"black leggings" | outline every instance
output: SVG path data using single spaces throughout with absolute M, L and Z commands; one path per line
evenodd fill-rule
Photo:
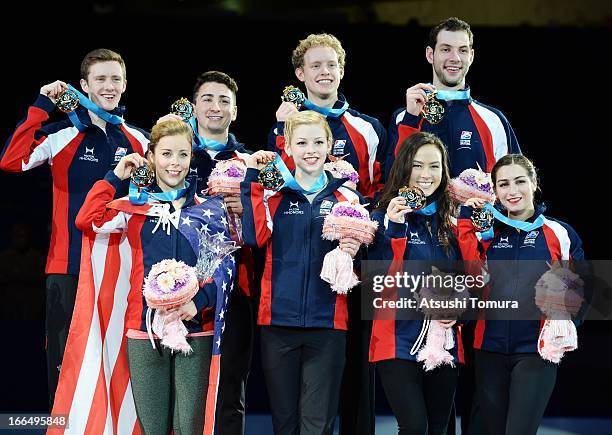
M 398 435 L 442 435 L 446 433 L 457 383 L 457 369 L 447 365 L 438 368 L 430 372 L 426 372 L 421 363 L 399 359 L 394 359 L 377 362 L 377 369 L 390 406 L 398 422 Z
M 334 421 L 338 411 L 341 381 L 345 363 L 346 333 L 340 330 L 296 328 L 267 326 L 261 328 L 261 341 L 262 365 L 267 386 L 275 435 L 333 435 Z
M 537 354 L 520 354 L 508 355 L 477 350 L 475 354 L 476 384 L 479 402 L 487 435 L 535 435 L 554 387 L 556 379 L 557 365 L 544 360 Z

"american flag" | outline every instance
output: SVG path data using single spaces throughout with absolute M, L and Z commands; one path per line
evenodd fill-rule
M 140 434 L 130 383 L 126 351 L 126 328 L 124 322 L 130 288 L 142 289 L 142 282 L 132 276 L 132 251 L 125 233 L 102 234 L 90 232 L 83 235 L 80 274 L 76 302 L 52 413 L 68 415 L 68 429 L 49 429 L 48 434 Z M 214 328 L 214 339 L 208 386 L 204 434 L 213 435 L 223 333 L 225 329 L 225 319 L 235 274 L 235 261 L 233 255 L 228 255 L 221 263 L 213 277 L 217 287 Z M 197 229 L 225 240 L 229 240 L 224 203 L 220 198 L 206 198 L 198 205 L 182 210 L 179 219 L 169 220 L 190 242 L 196 253 L 198 248 Z M 126 212 L 156 216 L 160 208 L 151 205 L 133 206 L 125 199 L 111 202 L 110 207 Z

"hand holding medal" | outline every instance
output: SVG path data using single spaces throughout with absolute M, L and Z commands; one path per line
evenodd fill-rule
M 295 113 L 299 111 L 305 100 L 306 99 L 304 95 L 297 87 L 292 86 L 288 86 L 284 88 L 283 93 L 281 97 L 282 102 L 276 112 L 276 118 L 278 122 L 285 122 L 288 117 Z
M 288 102 L 294 104 L 297 108 L 299 110 L 303 104 L 306 98 L 302 91 L 298 88 L 290 85 L 284 88 L 281 98 L 282 102 Z
M 171 105 L 170 109 L 170 113 L 179 116 L 183 121 L 188 122 L 194 115 L 194 108 L 192 104 L 188 99 L 183 97 L 177 100 Z
M 424 207 L 426 203 L 426 197 L 424 193 L 420 188 L 416 186 L 410 187 L 406 187 L 399 188 L 398 195 L 406 200 L 405 204 L 409 207 L 414 211 L 418 210 Z
M 284 183 L 284 180 L 280 171 L 273 162 L 277 155 L 273 152 L 261 150 L 247 157 L 247 167 L 257 169 L 259 170 L 258 181 L 265 189 L 272 190 L 277 190 L 281 188 Z
M 435 91 L 427 93 L 427 99 L 421 111 L 423 118 L 431 124 L 437 124 L 441 122 L 444 116 L 445 109 L 441 102 L 436 98 L 437 92 L 438 91 Z
M 132 172 L 131 177 L 131 182 L 140 190 L 146 188 L 150 186 L 154 183 L 155 179 L 155 174 L 151 168 L 146 164 L 138 167 Z

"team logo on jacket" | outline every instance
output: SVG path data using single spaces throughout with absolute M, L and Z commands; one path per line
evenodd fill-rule
M 299 202 L 294 202 L 290 201 L 289 204 L 289 209 L 284 212 L 285 215 L 303 215 L 304 211 L 299 209 Z
M 511 248 L 514 246 L 513 245 L 509 243 L 509 237 L 500 237 L 499 241 L 491 247 L 494 248 L 503 248 L 501 249 Z
M 407 241 L 408 244 L 417 245 L 425 245 L 425 241 L 421 240 L 419 236 L 418 232 L 415 232 L 409 231 L 409 238 Z
M 458 149 L 467 148 L 467 149 L 471 149 L 471 144 L 472 132 L 470 131 L 461 131 L 460 138 L 460 140 Z
M 115 150 L 114 162 L 119 162 L 123 156 L 124 157 L 127 153 L 127 148 L 123 147 L 117 147 L 116 152 Z
M 529 246 L 530 247 L 535 247 L 536 240 L 539 234 L 539 231 L 530 231 L 526 236 L 523 242 L 523 247 Z
M 336 140 L 334 143 L 332 150 L 332 154 L 336 156 L 337 155 L 341 156 L 344 155 L 344 151 L 346 144 L 347 140 Z
M 97 163 L 99 161 L 94 152 L 95 151 L 95 147 L 90 147 L 92 148 L 85 147 L 85 151 L 83 155 L 79 157 L 79 160 L 84 161 L 95 162 Z
M 323 200 L 320 207 L 320 215 L 327 215 L 330 213 L 333 206 L 333 202 L 329 200 Z

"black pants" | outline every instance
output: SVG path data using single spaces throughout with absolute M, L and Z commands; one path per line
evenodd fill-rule
M 52 274 L 47 276 L 46 285 L 46 345 L 49 403 L 50 409 L 52 408 L 62 362 L 68 335 L 75 302 L 78 280 L 78 276 L 74 275 Z
M 349 330 L 347 334 L 347 356 L 341 389 L 339 435 L 374 435 L 375 431 L 375 365 L 369 362 L 369 347 L 372 321 L 361 320 L 362 316 L 360 304 L 362 295 L 354 290 L 348 296 L 349 320 Z
M 465 362 L 465 364 L 459 366 L 459 374 L 457 394 L 461 402 L 461 408 L 458 409 L 461 416 L 461 435 L 483 435 L 485 432 L 477 393 L 476 391 L 474 353 L 475 351 L 473 347 L 474 333 L 476 322 L 469 322 L 464 324 L 461 330 Z M 456 434 L 453 430 L 452 435 Z
M 555 364 L 544 360 L 537 354 L 520 354 L 508 355 L 476 350 L 475 354 L 476 372 L 476 387 L 486 433 L 492 435 L 535 435 L 554 387 L 556 379 L 557 368 Z
M 237 289 L 231 299 L 226 318 L 226 328 L 223 338 L 223 354 L 221 359 L 220 376 L 220 382 L 218 392 L 215 426 L 215 433 L 219 435 L 243 435 L 245 426 L 245 404 L 246 384 L 251 365 L 253 348 L 254 332 L 254 320 L 253 301 Z
M 331 435 L 338 407 L 340 388 L 345 361 L 346 333 L 342 330 L 291 328 L 267 326 L 261 328 L 261 340 L 262 366 L 265 376 L 269 397 L 274 431 L 275 435 Z
M 398 359 L 380 361 L 376 364 L 379 376 L 391 408 L 398 422 L 398 435 L 445 435 L 453 403 L 457 380 L 457 369 L 447 365 L 440 367 L 429 372 L 424 371 L 421 363 Z

